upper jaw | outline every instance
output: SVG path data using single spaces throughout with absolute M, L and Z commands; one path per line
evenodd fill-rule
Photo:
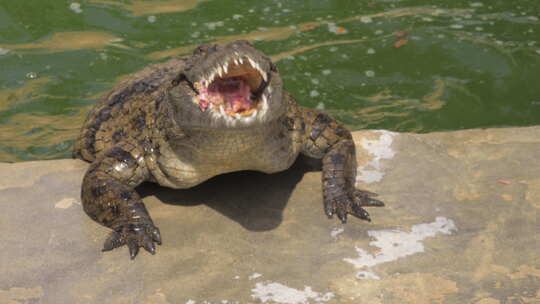
M 252 59 L 249 55 L 245 54 L 241 54 L 235 51 L 231 56 L 227 56 L 224 60 L 220 60 L 221 63 L 218 62 L 211 67 L 208 72 L 204 73 L 200 80 L 199 80 L 202 84 L 207 86 L 218 77 L 222 77 L 230 71 L 230 67 L 235 66 L 240 66 L 246 64 L 248 64 L 257 71 L 262 78 L 264 82 L 268 82 L 268 73 L 258 64 L 256 60 Z

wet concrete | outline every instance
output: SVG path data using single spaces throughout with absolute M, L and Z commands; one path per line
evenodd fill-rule
M 322 210 L 320 173 L 315 162 L 303 159 L 288 171 L 272 175 L 244 172 L 220 176 L 190 190 L 173 190 L 147 184 L 138 188 L 155 223 L 160 228 L 164 243 L 154 257 L 144 251 L 132 262 L 125 247 L 106 253 L 99 252 L 109 230 L 88 219 L 82 210 L 79 197 L 80 185 L 87 164 L 77 160 L 42 161 L 0 165 L 0 244 L 0 303 L 12 304 L 29 303 L 329 303 L 540 303 L 540 244 L 539 240 L 540 174 L 540 127 L 461 131 L 420 135 L 379 131 L 355 132 L 358 149 L 359 171 L 358 186 L 378 193 L 388 206 L 368 209 L 374 222 L 369 223 L 352 218 L 344 226 L 335 219 L 327 219 Z

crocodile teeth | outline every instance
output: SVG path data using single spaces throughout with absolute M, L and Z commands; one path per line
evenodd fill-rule
M 248 60 L 251 66 L 254 67 L 256 66 L 255 62 L 250 58 L 248 56 Z
M 222 78 L 223 73 L 224 75 L 223 70 L 221 66 L 218 66 L 217 71 L 217 72 L 220 78 L 221 76 Z
M 267 112 L 269 107 L 268 102 L 268 96 L 267 98 L 266 94 L 262 94 L 261 101 L 261 117 L 263 117 L 265 116 Z
M 223 106 L 220 106 L 219 108 L 220 112 L 223 116 L 227 116 L 226 112 L 225 111 Z
M 252 114 L 244 118 L 244 120 L 246 123 L 250 123 L 255 119 L 256 113 L 257 112 L 253 112 Z

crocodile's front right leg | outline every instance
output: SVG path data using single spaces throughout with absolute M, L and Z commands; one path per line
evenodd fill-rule
M 141 246 L 154 255 L 155 252 L 155 243 L 161 245 L 161 239 L 159 229 L 155 227 L 140 197 L 134 189 L 138 185 L 147 179 L 149 173 L 144 163 L 143 152 L 131 144 L 124 144 L 111 149 L 93 162 L 84 176 L 81 195 L 84 211 L 93 219 L 99 223 L 114 230 L 105 241 L 103 251 L 107 251 L 124 245 L 128 246 L 131 258 L 134 259 Z

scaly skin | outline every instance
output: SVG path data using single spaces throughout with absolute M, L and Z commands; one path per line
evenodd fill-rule
M 293 98 L 283 90 L 277 71 L 268 59 L 244 42 L 234 42 L 224 47 L 204 46 L 197 50 L 194 55 L 150 66 L 121 83 L 106 96 L 89 114 L 74 149 L 74 156 L 92 163 L 84 177 L 81 194 L 84 210 L 92 219 L 113 230 L 103 246 L 105 251 L 127 244 L 132 259 L 136 256 L 141 246 L 154 255 L 156 243 L 161 244 L 160 231 L 154 224 L 141 199 L 133 188 L 145 181 L 152 181 L 171 188 L 189 188 L 219 174 L 242 170 L 254 170 L 271 173 L 288 169 L 300 153 L 322 160 L 323 167 L 322 180 L 324 211 L 331 218 L 335 213 L 344 224 L 348 214 L 370 221 L 370 216 L 361 206 L 383 206 L 382 202 L 371 198 L 372 193 L 355 189 L 356 164 L 355 149 L 350 132 L 341 124 L 320 111 L 299 106 Z M 265 91 L 271 105 L 271 116 L 267 119 L 249 126 L 241 126 L 202 128 L 196 124 L 203 124 L 208 117 L 192 117 L 198 113 L 182 97 L 193 95 L 193 86 L 189 79 L 191 74 L 200 74 L 197 69 L 212 52 L 222 52 L 214 57 L 219 59 L 223 53 L 231 52 L 227 47 L 236 50 L 247 49 L 269 75 L 269 90 Z

